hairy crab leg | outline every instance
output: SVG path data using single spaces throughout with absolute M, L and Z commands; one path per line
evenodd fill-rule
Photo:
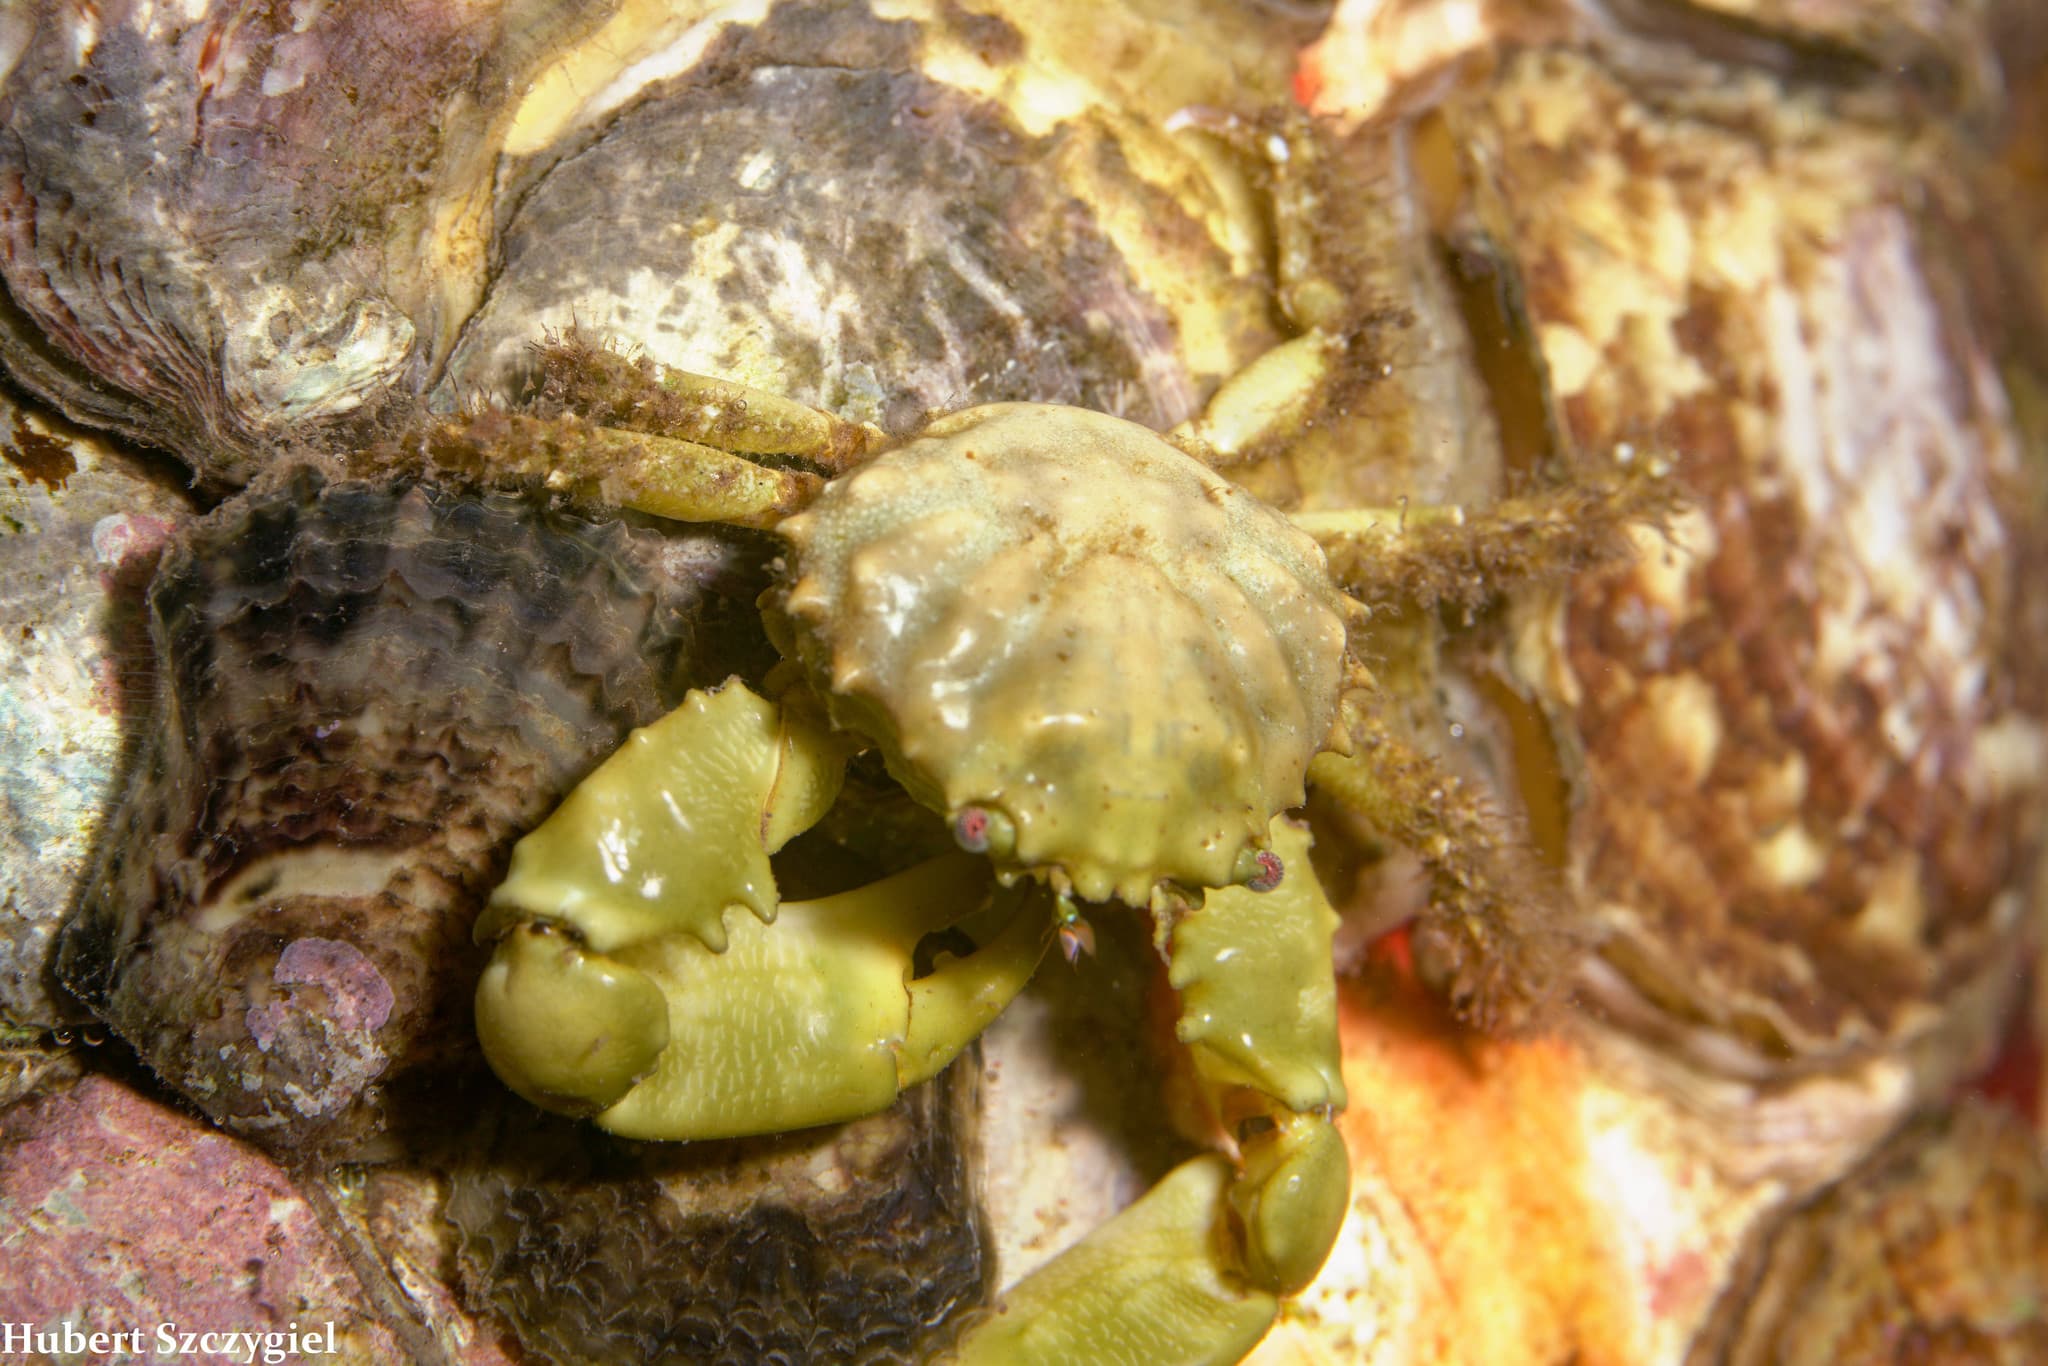
M 541 406 L 558 405 L 600 424 L 690 441 L 741 455 L 799 456 L 832 475 L 846 471 L 879 450 L 887 439 L 878 427 L 851 421 L 772 392 L 664 366 L 649 359 L 627 357 L 574 330 L 549 338 L 538 347 L 543 379 Z
M 772 393 L 619 355 L 573 332 L 538 346 L 544 378 L 540 398 L 524 412 L 483 411 L 436 420 L 397 442 L 376 446 L 354 458 L 361 466 L 407 465 L 423 459 L 432 466 L 492 478 L 537 479 L 552 487 L 679 522 L 713 522 L 770 529 L 814 500 L 827 478 L 861 464 L 887 442 L 883 432 Z
M 1173 428 L 1167 435 L 1191 455 L 1219 471 L 1242 463 L 1298 430 L 1317 405 L 1319 392 L 1335 374 L 1339 342 L 1316 331 L 1280 343 L 1226 380 L 1197 415 Z
M 1397 600 L 1432 607 L 1442 600 L 1473 607 L 1521 583 L 1556 580 L 1626 553 L 1628 529 L 1637 525 L 1663 526 L 1679 502 L 1665 460 L 1639 460 L 1625 447 L 1607 475 L 1500 501 L 1481 510 L 1451 505 L 1296 512 L 1289 519 L 1321 543 L 1337 583 L 1369 606 Z M 1342 406 L 1335 392 L 1359 378 L 1358 340 L 1371 331 L 1366 311 L 1343 282 L 1342 266 L 1325 260 L 1314 225 L 1325 220 L 1326 145 L 1310 120 L 1300 115 L 1256 122 L 1211 110 L 1188 110 L 1175 123 L 1217 136 L 1248 160 L 1265 163 L 1270 176 L 1279 302 L 1297 332 L 1224 381 L 1202 410 L 1167 434 L 1187 453 L 1218 471 L 1249 463 L 1284 447 L 1331 405 Z
M 488 483 L 527 481 L 683 522 L 717 522 L 764 529 L 772 527 L 813 500 L 824 481 L 804 470 L 776 468 L 694 441 L 596 424 L 572 415 L 540 416 L 491 410 L 436 420 L 400 439 L 372 446 L 348 457 L 356 472 L 373 475 L 391 470 L 416 471 L 422 464 Z
M 1558 581 L 1591 567 L 1623 559 L 1631 550 L 1630 529 L 1640 526 L 1661 528 L 1677 508 L 1676 489 L 1653 470 L 1645 476 L 1565 486 L 1475 509 L 1452 504 L 1294 512 L 1289 520 L 1313 536 L 1325 551 L 1333 578 L 1350 594 L 1369 604 L 1408 601 L 1428 609 L 1444 602 L 1475 608 L 1521 585 Z
M 1252 121 L 1214 109 L 1190 108 L 1171 119 L 1169 129 L 1195 129 L 1215 137 L 1249 161 L 1264 164 L 1271 181 L 1273 243 L 1278 303 L 1298 332 L 1225 380 L 1200 413 L 1174 428 L 1168 437 L 1213 468 L 1222 469 L 1258 458 L 1312 424 L 1329 388 L 1342 373 L 1358 322 L 1359 302 L 1326 271 L 1312 225 L 1327 219 L 1323 208 L 1324 146 L 1310 119 L 1297 111 L 1274 119 Z
M 1418 856 L 1430 877 L 1431 899 L 1416 925 L 1412 943 L 1425 976 L 1438 984 L 1459 1019 L 1488 1032 L 1517 1029 L 1539 1011 L 1566 957 L 1576 948 L 1558 879 L 1479 794 L 1398 733 L 1367 692 L 1352 691 L 1343 700 L 1340 722 L 1351 735 L 1351 754 L 1321 754 L 1310 764 L 1310 784 Z

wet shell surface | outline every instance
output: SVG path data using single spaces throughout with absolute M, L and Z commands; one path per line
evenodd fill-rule
M 2038 1312 L 2043 1285 L 2048 1285 L 2048 1174 L 2033 1136 L 2007 1112 L 1968 1101 L 1956 1109 L 1922 1116 L 1882 1146 L 1837 1186 L 1765 1229 L 1738 1266 L 1728 1292 L 1687 1359 L 1696 1366 L 1715 1361 L 1730 1366 L 1814 1366 L 1845 1361 L 2025 1363 L 2048 1359 L 2048 1324 Z
M 336 483 L 304 468 L 198 522 L 168 550 L 148 600 L 162 683 L 137 769 L 107 832 L 83 902 L 58 947 L 61 977 L 170 1084 L 216 1119 L 274 1149 L 346 1157 L 386 1124 L 395 1085 L 426 1080 L 472 1049 L 466 1011 L 479 963 L 469 935 L 475 913 L 515 840 L 634 727 L 656 719 L 689 686 L 725 677 L 736 641 L 759 636 L 725 627 L 752 614 L 747 548 L 708 532 L 679 537 L 547 511 L 507 495 L 472 496 L 401 483 Z
M 737 1366 L 758 1362 L 925 1362 L 969 1309 L 983 1302 L 993 1270 L 973 1179 L 972 1071 L 954 1070 L 865 1120 L 771 1139 L 682 1144 L 629 1142 L 506 1101 L 454 1173 L 446 1215 L 460 1232 L 459 1260 L 465 1282 L 508 1319 L 537 1359 L 565 1363 L 623 1360 Z
M 1006 818 L 1015 833 L 1014 866 L 1057 869 L 1082 898 L 1143 904 L 1161 878 L 1198 886 L 1224 886 L 1274 813 L 1301 802 L 1305 769 L 1331 729 L 1345 648 L 1345 613 L 1315 544 L 1268 508 L 1143 427 L 1104 415 L 1034 404 L 997 404 L 960 413 L 832 486 L 812 509 L 785 524 L 794 578 L 783 604 L 804 656 L 842 723 L 878 738 L 895 774 L 924 801 L 956 816 L 970 808 Z
M 1481 96 L 1449 111 L 1455 138 L 1517 173 L 1472 192 L 1500 221 L 1490 249 L 1517 264 L 1566 443 L 1580 460 L 1631 450 L 1670 451 L 1689 502 L 1665 536 L 1642 532 L 1635 564 L 1570 586 L 1553 663 L 1524 675 L 1546 687 L 1584 766 L 1570 818 L 1570 868 L 1603 939 L 1587 975 L 1600 1002 L 1708 1070 L 1753 1079 L 1847 1067 L 1879 1053 L 1934 1052 L 1928 1094 L 1982 1051 L 2026 908 L 2020 890 L 2039 839 L 2048 702 L 2040 686 L 2039 526 L 2025 448 L 2000 378 L 1999 333 L 2030 305 L 1972 284 L 1966 252 L 1993 250 L 1956 174 L 1966 160 L 1937 130 L 1903 138 L 1825 119 L 1823 103 L 1767 87 L 1743 93 L 1742 108 L 1769 137 L 1665 109 L 1576 49 L 1519 52 Z

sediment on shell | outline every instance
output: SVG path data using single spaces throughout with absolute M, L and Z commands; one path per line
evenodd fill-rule
M 944 1344 L 954 1318 L 985 1297 L 993 1270 L 970 1165 L 975 1059 L 902 1096 L 889 1110 L 849 1124 L 770 1138 L 687 1144 L 634 1143 L 506 1101 L 504 1110 L 484 1116 L 468 1158 L 455 1173 L 446 1217 L 461 1231 L 460 1266 L 470 1299 L 487 1303 L 511 1323 L 533 1359 L 553 1363 L 620 1361 L 726 1366 L 765 1361 L 816 1363 L 919 1363 Z
M 477 495 L 402 481 L 336 482 L 303 468 L 219 509 L 172 544 L 150 590 L 151 635 L 161 663 L 160 693 L 128 791 L 108 825 L 86 893 L 58 948 L 62 979 L 179 1092 L 219 1122 L 297 1159 L 350 1157 L 405 1109 L 402 1096 L 471 1054 L 468 1002 L 480 964 L 469 926 L 514 842 L 634 728 L 658 718 L 686 690 L 750 669 L 761 547 L 723 532 L 672 536 L 617 521 L 592 521 L 503 494 Z

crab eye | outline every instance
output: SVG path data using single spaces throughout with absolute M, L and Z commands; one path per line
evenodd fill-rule
M 1233 869 L 1232 883 L 1255 893 L 1269 892 L 1280 886 L 1285 874 L 1285 864 L 1279 855 L 1271 850 L 1248 846 L 1240 851 Z
M 1272 891 L 1280 885 L 1284 877 L 1285 867 L 1279 856 L 1270 850 L 1260 850 L 1255 852 L 1254 861 L 1258 870 L 1242 884 L 1249 890 L 1256 893 L 1264 893 Z
M 998 858 L 1007 857 L 1015 848 L 1015 830 L 1011 821 L 1000 811 L 977 805 L 962 807 L 955 815 L 953 821 L 955 839 L 961 848 L 971 853 L 988 854 Z

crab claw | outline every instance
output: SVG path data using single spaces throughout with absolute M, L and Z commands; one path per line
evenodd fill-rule
M 1214 1153 L 1184 1162 L 1127 1209 L 1005 1294 L 992 1314 L 969 1327 L 943 1361 L 953 1366 L 1058 1366 L 1077 1361 L 1172 1363 L 1176 1366 L 1222 1366 L 1239 1361 L 1256 1346 L 1278 1316 L 1278 1297 L 1298 1292 L 1315 1276 L 1336 1235 L 1348 1202 L 1349 1171 L 1342 1140 L 1326 1119 L 1302 1117 L 1302 1124 L 1276 1126 L 1271 1142 L 1247 1149 L 1244 1172 L 1234 1175 L 1228 1160 Z M 1237 1237 L 1221 1234 L 1234 1217 Z
M 550 817 L 515 846 L 507 876 L 494 892 L 474 931 L 477 942 L 494 941 L 522 919 L 542 917 L 570 924 L 590 947 L 603 951 L 663 934 L 688 933 L 714 952 L 726 947 L 726 911 L 743 906 L 764 924 L 775 919 L 778 901 L 768 857 L 821 817 L 840 791 L 846 748 L 839 740 L 734 682 L 713 693 L 694 689 L 676 710 L 640 730 L 564 800 Z
M 513 1090 L 540 1108 L 578 1116 L 609 1108 L 653 1069 L 670 1036 L 667 1003 L 661 991 L 645 974 L 586 951 L 573 936 L 546 922 L 532 922 L 515 927 L 500 943 L 479 983 L 475 1006 L 478 1033 L 488 1060 Z
M 478 989 L 477 1023 L 486 1058 L 512 1089 L 544 1108 L 593 1116 L 599 1127 L 632 1139 L 699 1139 L 785 1131 L 850 1119 L 885 1108 L 902 1089 L 936 1075 L 998 1015 L 1034 972 L 1048 940 L 1042 894 L 1029 887 L 994 890 L 985 862 L 951 854 L 854 891 L 813 901 L 785 903 L 775 925 L 737 919 L 724 952 L 715 953 L 689 932 L 655 935 L 603 954 L 584 950 L 562 930 L 523 925 L 502 941 Z M 917 943 L 982 905 L 993 935 L 984 946 L 921 977 L 912 975 Z
M 1191 1049 L 1197 1072 L 1212 1086 L 1245 1087 L 1299 1113 L 1345 1105 L 1336 1019 L 1336 993 L 1331 945 L 1337 919 L 1309 866 L 1307 831 L 1281 818 L 1273 822 L 1273 860 L 1299 873 L 1273 881 L 1269 891 L 1251 885 L 1210 890 L 1201 906 L 1176 914 L 1169 923 L 1169 984 L 1181 993 L 1182 1013 L 1176 1036 Z
M 1212 1154 L 1182 1163 L 1131 1206 L 1008 1292 L 990 1316 L 969 1327 L 944 1361 L 951 1366 L 1044 1366 L 1085 1361 L 1172 1363 L 1182 1366 L 1238 1362 L 1261 1340 L 1277 1316 L 1278 1302 L 1273 1293 L 1243 1283 L 1216 1233 L 1227 1217 L 1232 1174 L 1228 1160 Z
M 1170 984 L 1180 992 L 1182 1014 L 1176 1030 L 1217 1110 L 1246 1118 L 1236 1164 L 1217 1153 L 1186 1161 L 1133 1205 L 1007 1292 L 993 1313 L 968 1327 L 946 1360 L 960 1366 L 1028 1366 L 1076 1361 L 1133 1361 L 1192 1364 L 1237 1362 L 1257 1344 L 1277 1317 L 1279 1298 L 1299 1292 L 1315 1278 L 1335 1243 L 1350 1206 L 1350 1158 L 1330 1114 L 1344 1105 L 1331 942 L 1337 919 L 1310 867 L 1308 831 L 1280 817 L 1270 824 L 1271 847 L 1243 884 L 1209 890 L 1198 907 L 1167 896 L 1154 899 Z M 1260 880 L 1267 860 L 1294 873 Z
M 783 1131 L 854 1118 L 886 1107 L 902 1089 L 937 1074 L 978 1035 L 1030 978 L 1049 940 L 1047 894 L 1031 883 L 999 889 L 985 860 L 953 853 L 865 887 L 813 901 L 779 903 L 767 855 L 822 814 L 839 785 L 835 745 L 735 683 L 717 694 L 694 693 L 668 718 L 639 732 L 515 849 L 510 872 L 479 924 L 478 937 L 499 939 L 476 995 L 477 1029 L 487 1060 L 512 1089 L 543 1108 L 592 1117 L 599 1126 L 632 1139 L 698 1139 Z M 921 940 L 955 926 L 981 947 L 920 976 L 913 969 Z M 736 904 L 754 914 L 726 918 Z

